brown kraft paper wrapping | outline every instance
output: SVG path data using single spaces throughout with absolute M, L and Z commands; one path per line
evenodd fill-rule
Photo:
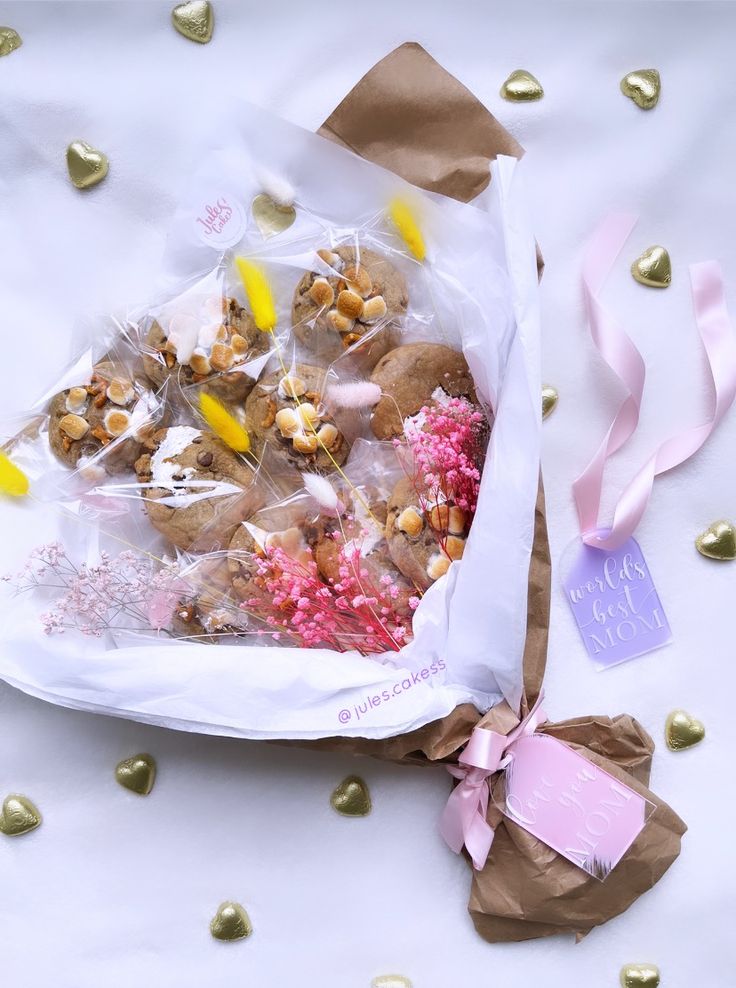
M 473 875 L 469 909 L 477 931 L 490 942 L 516 941 L 567 932 L 580 937 L 623 911 L 661 877 L 678 854 L 685 825 L 669 807 L 647 788 L 654 743 L 640 725 L 627 714 L 614 718 L 590 716 L 544 725 L 540 730 L 561 739 L 652 802 L 655 808 L 639 838 L 603 883 L 590 876 L 510 821 L 490 803 L 488 817 L 496 835 L 485 867 Z M 448 73 L 417 43 L 407 43 L 390 53 L 359 81 L 320 128 L 319 134 L 392 171 L 416 185 L 464 201 L 474 199 L 489 183 L 489 160 L 502 153 L 520 157 L 523 149 L 464 85 Z M 410 733 L 380 741 L 355 738 L 330 738 L 305 744 L 312 748 L 353 752 L 411 764 L 454 761 L 477 724 L 506 734 L 520 719 L 504 702 L 481 717 L 472 705 L 461 705 L 447 716 Z M 527 634 L 524 655 L 524 696 L 521 713 L 526 713 L 539 695 L 545 670 L 550 606 L 551 568 L 541 479 L 529 573 Z M 497 774 L 493 779 L 494 794 L 501 795 L 502 779 Z

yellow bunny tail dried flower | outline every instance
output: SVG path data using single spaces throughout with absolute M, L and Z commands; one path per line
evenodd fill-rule
M 202 415 L 210 429 L 227 445 L 237 452 L 244 453 L 248 452 L 250 448 L 250 439 L 247 431 L 237 420 L 217 399 L 206 393 L 201 393 L 200 398 L 200 408 Z
M 21 497 L 27 495 L 29 491 L 29 482 L 27 477 L 4 453 L 0 452 L 0 493 Z
M 425 259 L 426 251 L 423 238 L 412 209 L 404 200 L 397 198 L 389 204 L 389 215 L 399 234 L 414 257 L 421 262 Z
M 255 322 L 258 329 L 265 332 L 273 332 L 277 321 L 276 313 L 270 285 L 263 269 L 258 265 L 242 257 L 236 257 L 235 262 L 244 286 Z

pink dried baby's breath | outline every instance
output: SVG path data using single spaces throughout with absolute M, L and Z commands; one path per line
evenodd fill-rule
M 324 647 L 339 651 L 356 650 L 364 654 L 400 649 L 411 633 L 410 619 L 406 613 L 398 613 L 392 602 L 399 595 L 398 588 L 390 577 L 387 584 L 385 577 L 374 584 L 362 562 L 360 549 L 352 542 L 349 549 L 343 542 L 338 549 L 339 581 L 325 582 L 319 575 L 314 564 L 305 566 L 295 561 L 281 547 L 268 547 L 258 570 L 265 592 L 255 607 L 251 601 L 240 606 L 248 610 L 253 619 L 263 621 L 271 628 L 278 628 L 296 645 L 303 647 Z
M 413 464 L 407 469 L 423 511 L 428 511 L 446 504 L 455 505 L 472 517 L 477 507 L 487 431 L 485 416 L 465 398 L 450 398 L 444 402 L 422 408 L 415 419 L 421 422 L 421 428 L 408 428 L 405 432 L 406 445 L 399 443 L 399 450 L 409 448 Z M 448 532 L 438 530 L 435 534 L 442 549 Z
M 59 634 L 72 628 L 87 636 L 100 638 L 107 630 L 115 628 L 162 629 L 171 619 L 173 611 L 185 588 L 175 565 L 165 566 L 154 572 L 152 561 L 127 550 L 114 557 L 103 551 L 97 564 L 74 564 L 59 542 L 34 548 L 23 571 L 11 580 L 18 592 L 47 590 L 53 588 L 57 593 L 52 607 L 39 617 L 45 634 Z

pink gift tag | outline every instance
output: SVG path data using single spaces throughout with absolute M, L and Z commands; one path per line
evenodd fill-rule
M 656 649 L 672 640 L 671 630 L 648 568 L 638 543 L 631 537 L 616 550 L 602 550 L 578 541 L 576 558 L 563 580 L 565 593 L 589 655 L 599 667 L 606 668 Z
M 506 769 L 506 798 L 504 811 L 510 819 L 592 876 L 603 881 L 621 859 L 643 828 L 654 806 L 640 795 L 559 740 L 541 733 L 521 738 L 511 746 L 512 760 Z

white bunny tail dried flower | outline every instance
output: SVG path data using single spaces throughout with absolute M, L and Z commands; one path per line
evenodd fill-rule
M 360 409 L 374 406 L 381 399 L 381 390 L 379 385 L 369 381 L 338 384 L 330 385 L 327 390 L 326 399 L 331 406 L 343 408 Z
M 296 195 L 296 191 L 289 181 L 282 176 L 277 175 L 270 171 L 265 169 L 258 169 L 258 178 L 262 191 L 272 198 L 278 206 L 287 207 L 292 205 Z
M 325 478 L 316 474 L 305 473 L 303 478 L 305 487 L 308 492 L 320 505 L 324 509 L 330 512 L 335 513 L 339 512 L 341 505 L 338 496 L 331 483 Z

